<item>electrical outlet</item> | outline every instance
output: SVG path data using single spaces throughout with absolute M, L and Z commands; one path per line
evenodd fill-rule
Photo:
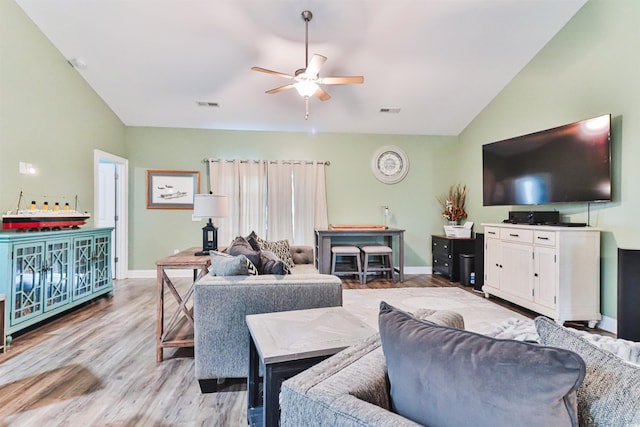
M 173 254 L 178 254 L 180 252 L 179 249 L 174 249 L 173 252 Z

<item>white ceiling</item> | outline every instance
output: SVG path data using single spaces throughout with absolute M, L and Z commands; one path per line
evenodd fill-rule
M 15 0 L 67 59 L 78 58 L 87 64 L 78 71 L 126 125 L 133 126 L 315 132 L 458 135 L 566 23 L 587 0 Z M 363 85 L 324 86 L 333 99 L 325 102 L 311 99 L 309 120 L 304 121 L 305 102 L 293 89 L 270 96 L 263 91 L 288 83 L 285 78 L 251 71 L 252 65 L 292 74 L 305 63 L 303 10 L 312 10 L 313 18 L 309 25 L 309 55 L 318 53 L 329 57 L 319 76 L 365 75 Z M 380 108 L 402 108 L 399 114 L 380 114 Z M 219 107 L 198 107 L 197 101 L 217 102 Z

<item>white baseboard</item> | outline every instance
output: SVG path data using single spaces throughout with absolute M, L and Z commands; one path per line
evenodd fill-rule
M 425 266 L 411 267 L 405 266 L 404 269 L 404 274 L 432 274 L 432 267 L 430 266 Z
M 614 334 L 617 334 L 617 319 L 606 316 L 603 316 L 601 320 L 597 323 L 597 328 Z

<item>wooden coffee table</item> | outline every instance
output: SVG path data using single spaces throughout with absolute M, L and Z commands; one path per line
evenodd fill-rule
M 279 393 L 282 382 L 336 353 L 368 337 L 377 332 L 362 321 L 349 313 L 342 307 L 323 308 L 249 315 L 246 319 L 250 334 L 250 363 L 247 389 L 248 393 L 248 421 L 251 426 L 277 426 L 279 421 Z M 262 364 L 264 371 L 262 401 L 260 397 L 260 387 L 259 368 Z

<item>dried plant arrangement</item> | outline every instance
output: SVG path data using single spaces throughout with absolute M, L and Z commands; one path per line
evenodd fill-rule
M 447 196 L 438 197 L 438 201 L 441 205 L 443 217 L 452 222 L 458 222 L 460 219 L 467 218 L 467 213 L 465 210 L 465 206 L 467 190 L 466 185 L 462 186 L 459 183 L 450 187 Z

